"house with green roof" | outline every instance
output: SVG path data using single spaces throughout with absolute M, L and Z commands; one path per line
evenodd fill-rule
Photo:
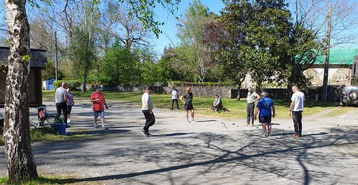
M 347 85 L 351 84 L 353 78 L 358 76 L 358 48 L 351 48 L 347 49 L 339 48 L 332 48 L 330 52 L 329 63 L 329 68 L 328 77 L 329 85 Z M 324 69 L 325 59 L 325 55 L 320 55 L 317 59 L 313 66 L 309 69 L 305 71 L 306 75 L 312 78 L 312 86 L 319 86 L 323 85 Z

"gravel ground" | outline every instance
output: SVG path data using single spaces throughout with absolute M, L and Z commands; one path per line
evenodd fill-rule
M 296 139 L 291 137 L 293 126 L 292 120 L 274 119 L 272 137 L 260 138 L 260 127 L 244 127 L 245 120 L 228 120 L 214 119 L 198 115 L 196 123 L 185 123 L 184 111 L 154 110 L 157 120 L 155 125 L 151 129 L 152 136 L 147 138 L 142 135 L 140 130 L 144 123 L 144 117 L 138 105 L 127 103 L 111 101 L 110 109 L 106 113 L 107 122 L 109 130 L 94 129 L 90 102 L 84 101 L 77 101 L 77 105 L 73 109 L 73 128 L 68 129 L 69 133 L 79 131 L 98 136 L 97 137 L 80 140 L 57 142 L 43 142 L 33 144 L 33 149 L 39 173 L 69 176 L 74 176 L 66 183 L 103 184 L 159 184 L 164 185 L 185 184 L 190 185 L 199 184 L 273 184 L 277 185 L 314 184 L 358 184 L 358 178 L 356 174 L 358 170 L 358 109 L 337 117 L 328 117 L 333 110 L 325 111 L 309 117 L 304 117 L 303 122 L 304 137 Z M 4 158 L 4 147 L 0 146 L 0 176 L 6 175 L 6 164 Z M 54 103 L 46 102 L 49 113 L 55 113 Z M 32 119 L 36 120 L 37 109 L 31 109 Z

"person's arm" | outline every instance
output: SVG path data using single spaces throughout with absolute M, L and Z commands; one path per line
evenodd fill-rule
M 256 94 L 255 98 L 256 96 L 255 102 L 259 101 L 260 100 L 260 96 L 256 93 L 254 94 Z
M 108 108 L 108 107 L 106 103 L 106 101 L 107 100 L 103 99 L 104 104 L 106 108 L 107 110 Z
M 64 97 L 64 99 L 67 103 L 68 96 L 67 98 L 68 95 L 66 90 L 63 95 Z
M 276 116 L 275 111 L 275 106 L 273 104 L 272 108 L 273 116 L 271 117 L 275 117 Z
M 290 107 L 289 112 L 289 116 L 293 115 L 292 114 L 292 111 L 295 105 L 294 101 L 292 101 Z
M 183 95 L 182 97 L 181 95 L 179 99 L 185 104 L 185 101 L 183 99 Z
M 92 94 L 91 97 L 90 101 L 93 102 L 98 102 L 99 100 L 99 98 L 94 98 L 94 96 Z

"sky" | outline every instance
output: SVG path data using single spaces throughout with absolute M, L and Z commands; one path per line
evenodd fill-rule
M 154 47 L 154 51 L 160 55 L 161 54 L 162 54 L 165 47 L 173 44 L 177 45 L 179 41 L 176 35 L 177 30 L 177 26 L 175 25 L 179 22 L 174 18 L 176 17 L 172 15 L 161 7 L 159 7 L 154 11 L 156 11 L 157 19 L 160 21 L 165 23 L 165 25 L 160 27 L 161 31 L 163 32 L 159 37 L 158 39 L 154 38 L 153 41 Z M 221 10 L 224 8 L 224 4 L 223 4 L 222 0 L 201 0 L 202 4 L 208 7 L 210 11 L 215 13 L 219 15 Z M 176 12 L 176 16 L 181 17 L 184 15 L 189 6 L 192 1 L 193 0 L 182 0 L 182 1 L 179 6 L 179 10 Z

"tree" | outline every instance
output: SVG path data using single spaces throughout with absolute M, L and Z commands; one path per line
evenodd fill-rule
M 5 120 L 4 129 L 5 151 L 7 163 L 9 179 L 8 183 L 16 183 L 22 180 L 29 180 L 36 179 L 38 176 L 35 163 L 33 157 L 31 146 L 30 131 L 29 108 L 29 95 L 28 90 L 29 86 L 30 44 L 30 30 L 25 7 L 26 0 L 5 0 L 6 8 L 8 28 L 8 32 L 10 36 L 10 50 L 8 60 L 8 70 L 6 83 L 5 102 Z
M 125 47 L 117 45 L 108 50 L 108 51 L 105 55 L 102 62 L 102 73 L 101 78 L 102 82 L 113 85 L 135 85 L 138 81 L 138 70 L 137 66 L 139 65 L 139 61 L 132 52 Z
M 185 17 L 181 21 L 178 28 L 178 35 L 181 41 L 181 45 L 177 48 L 177 64 L 176 66 L 178 70 L 182 68 L 187 69 L 195 73 L 200 81 L 203 82 L 205 79 L 207 71 L 215 64 L 211 57 L 211 50 L 205 46 L 204 40 L 204 35 L 205 25 L 210 22 L 213 21 L 216 16 L 215 14 L 209 12 L 209 9 L 202 4 L 199 0 L 194 0 L 186 12 Z
M 23 180 L 27 180 L 36 179 L 38 176 L 31 149 L 30 136 L 29 103 L 28 102 L 29 96 L 28 92 L 29 82 L 29 76 L 30 30 L 25 6 L 27 0 L 5 0 L 8 30 L 10 37 L 10 50 L 8 60 L 8 68 L 5 97 L 5 120 L 4 131 L 5 149 L 9 179 L 9 183 L 17 183 Z M 153 9 L 158 3 L 164 7 L 168 7 L 172 13 L 181 0 L 150 0 L 146 1 L 136 0 L 126 0 L 130 5 L 131 12 L 139 18 L 147 28 L 158 34 L 160 31 L 158 27 L 160 23 L 154 19 L 154 14 Z

